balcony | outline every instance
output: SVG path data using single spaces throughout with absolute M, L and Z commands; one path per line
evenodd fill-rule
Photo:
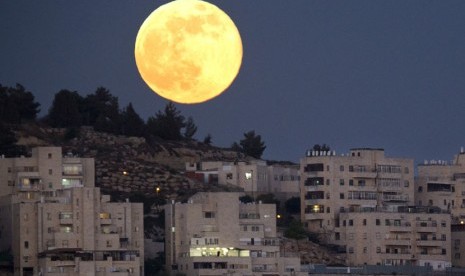
M 411 245 L 411 240 L 408 238 L 402 238 L 398 239 L 394 238 L 389 238 L 385 239 L 385 245 L 398 246 L 407 246 Z
M 443 242 L 442 240 L 426 240 L 418 239 L 416 242 L 417 246 L 428 247 L 441 247 Z
M 409 200 L 409 196 L 405 194 L 397 194 L 393 195 L 389 194 L 383 194 L 383 201 L 390 201 L 401 202 L 405 202 Z

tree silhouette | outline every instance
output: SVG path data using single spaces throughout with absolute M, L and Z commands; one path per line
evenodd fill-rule
M 129 136 L 139 136 L 139 137 L 144 135 L 145 125 L 144 121 L 141 118 L 136 112 L 133 107 L 131 102 L 129 103 L 127 107 L 122 111 L 121 116 L 121 134 Z
M 191 140 L 197 131 L 197 127 L 194 122 L 193 118 L 189 116 L 186 122 L 185 123 L 184 133 L 184 137 L 189 140 Z
M 212 141 L 212 137 L 211 134 L 206 134 L 208 135 L 204 138 L 203 143 L 207 145 L 211 145 Z
M 82 105 L 83 99 L 76 91 L 72 92 L 64 89 L 59 91 L 55 96 L 52 105 L 49 110 L 46 121 L 53 127 L 74 127 L 82 125 L 82 117 L 80 111 Z
M 16 83 L 16 87 L 5 87 L 0 84 L 0 120 L 7 123 L 19 124 L 26 120 L 35 120 L 37 115 L 40 110 L 40 104 L 36 102 L 33 94 L 25 89 L 22 85 Z
M 181 130 L 185 125 L 184 118 L 176 108 L 172 102 L 169 102 L 165 107 L 164 112 L 158 111 L 155 115 L 155 117 L 152 116 L 148 118 L 147 123 L 147 130 L 148 134 L 159 137 L 166 140 L 181 140 L 182 138 Z
M 264 141 L 262 141 L 261 136 L 255 134 L 255 130 L 254 132 L 253 130 L 246 133 L 244 133 L 244 139 L 240 140 L 240 145 L 243 153 L 244 153 L 249 156 L 253 157 L 257 159 L 260 159 L 263 153 L 266 148 Z
M 120 118 L 118 98 L 112 95 L 109 90 L 103 87 L 98 87 L 94 94 L 90 94 L 84 99 L 83 120 L 84 125 L 94 126 L 94 130 L 112 133 L 119 133 Z

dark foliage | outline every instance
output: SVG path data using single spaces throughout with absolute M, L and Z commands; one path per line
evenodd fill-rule
M 147 123 L 147 134 L 155 136 L 167 140 L 182 140 L 183 137 L 181 133 L 182 128 L 185 127 L 184 118 L 176 108 L 172 102 L 170 102 L 165 106 L 164 112 L 158 111 L 154 117 L 152 116 L 148 118 Z
M 203 143 L 207 145 L 211 145 L 212 143 L 212 138 L 211 134 L 206 134 L 208 135 L 204 138 Z
M 242 152 L 247 155 L 253 157 L 257 159 L 260 159 L 263 153 L 266 148 L 264 141 L 262 141 L 261 136 L 255 134 L 255 130 L 254 132 L 253 130 L 246 133 L 244 133 L 244 139 L 240 140 L 240 147 Z
M 128 103 L 130 104 L 125 108 L 121 114 L 121 134 L 128 136 L 136 136 L 140 137 L 144 135 L 145 131 L 145 124 L 141 117 L 137 114 L 132 105 L 132 103 Z
M 286 200 L 285 205 L 285 209 L 287 213 L 294 214 L 299 214 L 301 210 L 301 202 L 300 197 L 291 197 L 290 199 Z
M 74 127 L 81 126 L 82 120 L 81 110 L 84 99 L 75 91 L 72 92 L 68 90 L 60 90 L 55 96 L 53 102 L 46 119 L 50 126 L 55 127 Z
M 16 87 L 5 87 L 0 84 L 0 121 L 5 122 L 3 123 L 19 124 L 24 121 L 28 121 L 35 120 L 37 115 L 40 110 L 40 104 L 36 102 L 34 97 L 32 93 L 28 91 L 20 84 L 16 84 Z

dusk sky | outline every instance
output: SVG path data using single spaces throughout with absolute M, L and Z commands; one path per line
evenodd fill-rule
M 261 135 L 267 146 L 263 159 L 298 161 L 313 144 L 327 144 L 339 154 L 348 152 L 350 148 L 369 147 L 384 148 L 387 156 L 414 158 L 415 164 L 432 159 L 450 160 L 465 144 L 465 0 L 410 1 L 286 0 L 229 0 L 225 1 L 210 1 L 228 14 L 236 24 L 241 34 L 244 52 L 242 66 L 237 78 L 225 93 L 209 102 L 193 105 L 175 104 L 185 117 L 192 116 L 199 129 L 195 137 L 200 141 L 210 132 L 214 145 L 226 147 L 243 138 L 243 133 L 254 130 Z M 20 83 L 33 93 L 41 106 L 41 117 L 47 113 L 54 96 L 61 88 L 76 91 L 85 96 L 102 86 L 118 97 L 121 109 L 131 102 L 142 118 L 146 119 L 165 107 L 167 101 L 152 92 L 140 77 L 134 61 L 134 45 L 139 26 L 152 11 L 168 1 L 91 1 L 12 0 L 0 2 L 0 85 L 11 86 Z

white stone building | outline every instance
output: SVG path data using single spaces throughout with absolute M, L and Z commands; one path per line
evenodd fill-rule
M 41 147 L 33 149 L 31 157 L 6 158 L 0 159 L 0 251 L 11 249 L 14 260 L 14 275 L 109 275 L 143 275 L 144 246 L 143 239 L 143 211 L 142 204 L 129 202 L 111 203 L 109 196 L 101 195 L 99 188 L 94 187 L 94 160 L 89 158 L 78 158 L 70 155 L 62 156 L 61 147 Z

